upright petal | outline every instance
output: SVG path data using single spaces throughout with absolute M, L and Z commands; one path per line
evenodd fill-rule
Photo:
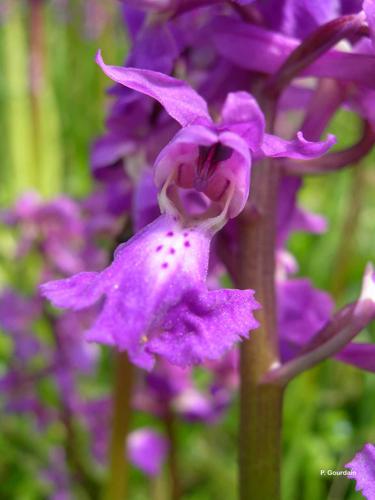
M 221 117 L 221 125 L 228 127 L 231 131 L 236 133 L 245 139 L 250 149 L 254 150 L 258 149 L 262 141 L 265 128 L 265 121 L 264 116 L 255 99 L 248 92 L 239 91 L 229 93 L 222 108 Z
M 96 60 L 99 65 L 107 76 L 113 80 L 127 87 L 151 97 L 159 102 L 164 108 L 168 114 L 183 126 L 200 123 L 208 125 L 212 123 L 205 100 L 188 85 L 184 82 L 167 75 L 155 71 L 106 65 L 103 60 L 99 51 Z

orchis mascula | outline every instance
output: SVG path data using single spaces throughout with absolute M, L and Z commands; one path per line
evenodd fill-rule
M 133 363 L 148 370 L 152 367 L 155 354 L 161 355 L 172 363 L 182 366 L 201 363 L 205 359 L 217 359 L 236 341 L 247 336 L 249 331 L 258 325 L 251 312 L 259 307 L 251 290 L 208 290 L 205 283 L 208 269 L 210 240 L 229 218 L 234 217 L 244 208 L 249 195 L 251 158 L 264 156 L 308 158 L 323 154 L 335 141 L 331 135 L 326 142 L 316 143 L 306 141 L 300 133 L 295 140 L 287 141 L 265 133 L 264 117 L 253 97 L 245 92 L 230 93 L 225 101 L 219 124 L 212 122 L 205 100 L 184 82 L 155 71 L 107 66 L 98 54 L 98 62 L 107 75 L 119 83 L 152 97 L 161 103 L 169 115 L 180 123 L 182 128 L 156 159 L 154 170 L 155 183 L 159 191 L 159 204 L 163 214 L 131 239 L 117 249 L 113 264 L 100 273 L 81 273 L 64 280 L 47 283 L 42 286 L 42 293 L 57 306 L 79 310 L 93 305 L 104 295 L 106 299 L 99 317 L 87 333 L 87 339 L 117 347 L 128 352 Z M 209 207 L 202 213 L 192 213 L 184 203 L 184 195 L 190 189 L 201 196 L 203 205 Z

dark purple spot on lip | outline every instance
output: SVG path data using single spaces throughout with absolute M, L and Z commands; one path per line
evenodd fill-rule
M 172 247 L 171 246 L 169 253 L 171 254 L 175 254 L 176 252 L 176 250 Z
M 191 245 L 189 241 L 185 241 L 184 244 L 185 247 L 190 247 Z
M 170 232 L 167 232 L 166 236 L 168 237 L 172 237 L 174 235 L 173 231 L 168 231 Z
M 163 247 L 163 245 L 160 245 L 156 247 L 156 252 L 162 251 L 161 250 Z
M 184 232 L 183 235 L 185 237 L 187 237 L 189 233 L 188 232 Z
M 168 264 L 169 263 L 165 262 L 163 264 L 162 262 L 161 268 L 165 269 L 168 268 Z

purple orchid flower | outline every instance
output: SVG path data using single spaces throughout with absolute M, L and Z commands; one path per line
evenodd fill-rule
M 318 331 L 326 325 L 332 316 L 334 303 L 328 293 L 314 288 L 308 279 L 290 279 L 278 282 L 278 323 L 281 355 L 283 364 L 303 352 L 304 346 L 312 342 Z M 333 357 L 337 360 L 371 372 L 375 372 L 375 344 L 363 342 L 350 342 Z M 364 291 L 362 295 L 362 301 L 365 293 L 374 303 L 374 292 L 369 289 L 374 287 L 370 282 L 369 272 L 364 277 Z
M 166 459 L 168 451 L 168 444 L 167 439 L 157 432 L 148 428 L 142 428 L 130 433 L 127 440 L 127 452 L 131 463 L 147 475 L 153 477 L 159 474 Z
M 340 6 L 338 0 L 317 0 L 313 2 L 306 0 L 269 0 L 265 2 L 257 2 L 258 8 L 265 24 L 270 28 L 290 36 L 303 39 L 320 25 L 332 20 L 340 15 Z
M 183 415 L 186 421 L 191 422 L 201 421 L 206 422 L 212 421 L 214 414 L 212 404 L 209 397 L 196 389 L 191 387 L 180 394 L 173 402 L 173 408 L 176 413 Z
M 208 7 L 223 3 L 223 0 L 122 0 L 124 5 L 132 6 L 138 9 L 148 10 L 163 13 L 167 12 L 172 15 L 176 16 L 185 12 L 202 7 Z M 235 2 L 244 4 L 251 3 L 252 0 L 234 0 Z
M 14 348 L 13 353 L 15 362 L 23 364 L 44 350 L 37 336 L 32 331 L 33 324 L 41 314 L 41 302 L 39 297 L 26 297 L 21 295 L 10 289 L 6 289 L 0 292 L 0 327 L 11 336 L 12 341 Z
M 372 444 L 366 444 L 361 451 L 359 451 L 351 461 L 344 466 L 350 470 L 349 478 L 356 481 L 356 491 L 361 491 L 367 500 L 374 500 L 375 496 L 375 446 Z
M 292 232 L 300 231 L 309 232 L 315 234 L 320 234 L 325 232 L 327 228 L 326 220 L 321 215 L 308 212 L 297 205 L 298 193 L 301 187 L 302 181 L 295 177 L 285 176 L 281 179 L 278 200 L 277 225 L 277 246 L 281 249 Z
M 250 170 L 252 158 L 256 159 L 265 156 L 298 158 L 303 159 L 319 156 L 326 152 L 334 142 L 333 136 L 329 136 L 325 142 L 307 142 L 300 132 L 292 142 L 266 133 L 263 114 L 255 100 L 250 94 L 241 91 L 230 93 L 223 106 L 219 123 L 215 123 L 209 115 L 207 104 L 202 97 L 184 82 L 164 74 L 149 70 L 109 66 L 104 63 L 99 52 L 97 59 L 98 64 L 109 77 L 118 83 L 149 96 L 160 102 L 166 112 L 183 127 L 172 140 L 161 152 L 156 160 L 154 168 L 156 185 L 162 193 L 159 201 L 163 210 L 171 210 L 167 189 L 174 187 L 173 197 L 177 188 L 198 190 L 219 207 L 219 212 L 223 211 L 225 206 L 229 217 L 235 217 L 243 208 L 248 198 L 250 185 Z
M 308 279 L 291 279 L 279 281 L 277 290 L 278 294 L 278 323 L 280 346 L 282 361 L 285 362 L 295 357 L 306 342 L 310 341 L 313 336 L 322 328 L 329 319 L 333 310 L 333 301 L 328 293 L 315 289 Z
M 279 301 L 278 318 L 281 349 L 283 364 L 266 374 L 265 381 L 276 380 L 280 383 L 285 383 L 300 373 L 314 366 L 320 361 L 333 357 L 340 361 L 351 364 L 365 370 L 375 371 L 374 357 L 375 349 L 375 344 L 356 343 L 351 341 L 375 319 L 375 275 L 372 265 L 368 264 L 363 279 L 361 292 L 357 301 L 344 307 L 330 315 L 332 304 L 330 297 L 325 292 L 314 290 L 308 280 L 290 280 L 278 285 Z
M 93 305 L 105 294 L 106 300 L 99 316 L 85 336 L 89 340 L 116 346 L 121 350 L 127 350 L 134 363 L 145 368 L 152 368 L 154 354 L 162 355 L 172 363 L 183 366 L 199 363 L 206 359 L 217 359 L 236 341 L 248 336 L 248 331 L 256 327 L 257 323 L 251 313 L 259 307 L 250 290 L 222 290 L 208 291 L 205 284 L 207 274 L 210 242 L 213 233 L 203 227 L 187 227 L 170 215 L 166 214 L 159 218 L 117 249 L 113 263 L 101 273 L 90 272 L 80 273 L 68 279 L 46 283 L 41 288 L 43 295 L 51 300 L 56 306 L 79 310 Z
M 269 74 L 275 73 L 290 54 L 299 44 L 299 40 L 267 29 L 226 16 L 217 16 L 212 22 L 212 31 L 213 41 L 219 54 L 240 67 L 253 71 Z M 333 49 L 323 55 L 303 71 L 300 76 L 328 77 L 344 83 L 351 82 L 374 89 L 374 80 L 372 76 L 374 71 L 375 59 L 373 54 L 345 52 Z M 252 58 L 248 57 L 248 50 L 251 50 Z
M 52 490 L 49 498 L 52 500 L 71 500 L 72 482 L 67 466 L 63 450 L 59 448 L 56 448 L 50 451 L 48 464 L 41 472 L 41 478 Z
M 194 380 L 194 371 L 191 367 L 183 369 L 164 360 L 160 359 L 151 372 L 146 372 L 139 381 L 134 397 L 133 404 L 134 408 L 163 418 L 172 411 L 184 420 L 192 422 L 215 422 L 228 407 L 238 386 L 238 372 L 235 361 L 237 352 L 232 350 L 227 353 L 222 359 L 204 364 L 211 376 L 209 382 L 205 388 L 198 388 Z
M 61 196 L 51 201 L 43 202 L 35 193 L 27 193 L 19 199 L 11 210 L 0 213 L 0 217 L 4 223 L 12 227 L 20 228 L 22 233 L 16 251 L 16 258 L 26 257 L 32 250 L 43 253 L 45 265 L 43 271 L 47 277 L 65 275 L 80 271 L 88 265 L 92 268 L 98 268 L 102 264 L 104 254 L 98 246 L 94 244 L 95 233 L 85 219 L 80 206 L 77 202 L 67 197 Z M 64 245 L 60 244 L 64 240 Z
M 112 403 L 111 398 L 108 396 L 95 399 L 85 400 L 81 401 L 80 407 L 77 410 L 77 414 L 79 414 L 85 427 L 89 431 L 91 438 L 91 451 L 93 456 L 98 463 L 104 464 L 108 455 L 108 441 L 111 422 Z
M 139 380 L 134 394 L 133 405 L 138 410 L 150 413 L 156 416 L 163 417 L 169 412 L 173 403 L 174 399 L 187 390 L 193 385 L 191 368 L 183 368 L 173 365 L 162 358 L 160 358 L 152 371 L 143 373 Z

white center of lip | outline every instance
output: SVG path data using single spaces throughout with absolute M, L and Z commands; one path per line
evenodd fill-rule
M 160 234 L 159 238 L 155 238 L 154 246 L 150 256 L 150 264 L 157 275 L 162 279 L 174 272 L 175 272 L 177 267 L 187 268 L 192 266 L 194 270 L 194 251 L 192 239 L 192 231 L 188 229 L 186 230 L 170 230 Z

